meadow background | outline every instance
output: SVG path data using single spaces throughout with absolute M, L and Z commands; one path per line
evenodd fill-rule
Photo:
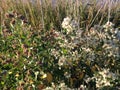
M 58 0 L 0 0 L 0 90 L 73 90 L 77 89 L 84 90 L 120 90 L 120 0 Z

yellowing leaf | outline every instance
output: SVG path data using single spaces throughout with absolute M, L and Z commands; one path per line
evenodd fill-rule
M 94 73 L 96 71 L 96 67 L 94 66 L 93 65 L 91 69 Z
M 49 84 L 51 82 L 53 78 L 52 75 L 53 74 L 47 73 L 47 77 L 46 78 Z
M 46 86 L 44 84 L 40 84 L 39 86 L 38 84 L 38 90 L 43 90 Z
M 96 69 L 99 70 L 101 69 L 99 67 L 96 63 L 95 65 Z
M 42 79 L 45 79 L 47 76 L 47 74 L 43 74 L 45 75 L 41 76 Z
M 90 60 L 87 60 L 86 63 L 86 65 L 90 66 Z
M 80 79 L 83 79 L 84 75 L 84 72 L 81 72 L 79 76 Z

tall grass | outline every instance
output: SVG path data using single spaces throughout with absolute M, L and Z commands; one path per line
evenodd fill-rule
M 37 28 L 41 28 L 41 25 L 45 26 L 47 29 L 51 26 L 48 24 L 55 24 L 54 26 L 59 29 L 60 29 L 60 24 L 64 17 L 68 16 L 72 16 L 72 18 L 76 18 L 77 21 L 78 19 L 81 28 L 86 27 L 88 26 L 89 28 L 93 26 L 95 24 L 100 24 L 100 25 L 104 23 L 108 20 L 108 5 L 109 3 L 107 2 L 102 5 L 97 4 L 96 0 L 92 1 L 88 3 L 83 3 L 82 0 L 75 0 L 77 1 L 69 0 L 65 0 L 67 1 L 61 0 L 56 0 L 56 2 L 53 6 L 53 2 L 52 0 L 46 1 L 48 0 L 34 0 L 34 2 L 32 3 L 28 0 L 20 0 L 16 1 L 12 0 L 7 0 L 5 1 L 1 1 L 0 6 L 2 8 L 2 12 L 4 13 L 9 11 L 16 10 L 16 11 L 21 13 L 26 16 L 32 25 Z M 120 3 L 114 2 L 113 6 L 112 4 L 111 7 L 111 12 L 112 12 L 110 16 L 111 16 L 110 19 L 115 23 L 117 27 L 118 26 L 119 18 L 120 15 L 119 10 Z

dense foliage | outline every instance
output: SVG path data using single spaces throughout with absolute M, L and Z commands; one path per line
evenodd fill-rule
M 108 19 L 108 15 L 106 7 L 108 3 L 98 8 L 97 4 L 95 2 L 92 4 L 83 5 L 81 1 L 78 6 L 78 0 L 75 2 L 67 2 L 60 1 L 53 7 L 50 1 L 44 1 L 43 4 L 40 4 L 39 0 L 35 0 L 36 2 L 32 2 L 27 1 L 23 3 L 21 0 L 17 2 L 10 0 L 0 1 L 1 21 L 0 24 L 0 90 L 43 90 L 70 90 L 74 89 L 79 88 L 83 90 L 119 90 L 120 86 L 120 25 L 120 13 L 116 11 L 118 11 L 119 7 L 112 7 L 111 11 L 113 11 L 111 14 L 111 18 Z M 6 5 L 9 3 L 9 6 Z

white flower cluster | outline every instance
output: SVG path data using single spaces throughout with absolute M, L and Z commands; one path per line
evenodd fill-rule
M 109 21 L 104 25 L 103 26 L 107 32 L 108 28 L 109 29 L 113 28 L 114 24 L 112 22 Z
M 59 83 L 61 84 L 55 85 L 53 82 L 51 87 L 47 87 L 44 89 L 42 90 L 87 90 L 86 86 L 84 85 L 80 85 L 80 87 L 78 88 L 73 88 L 73 89 L 68 87 L 67 84 L 66 86 L 64 82 Z
M 61 56 L 59 59 L 58 64 L 60 66 L 62 66 L 66 64 L 66 60 L 65 56 Z
M 71 89 L 70 88 L 66 86 L 64 82 L 59 83 L 61 84 L 55 85 L 53 82 L 51 87 L 47 87 L 44 89 L 42 90 L 73 90 Z
M 67 34 L 68 34 L 74 30 L 75 30 L 75 29 L 78 25 L 78 24 L 74 19 L 73 21 L 70 17 L 66 17 L 66 19 L 65 17 L 62 23 L 62 28 L 65 29 L 66 29 Z
M 102 69 L 104 70 L 100 71 L 96 74 L 94 74 L 94 78 L 96 79 L 96 86 L 97 88 L 101 88 L 105 86 L 112 86 L 111 82 L 110 84 L 111 81 L 116 79 L 116 75 L 112 72 L 109 71 L 109 69 Z
M 56 60 L 59 56 L 60 57 L 59 51 L 58 51 L 55 49 L 51 49 L 51 55 L 55 56 Z

